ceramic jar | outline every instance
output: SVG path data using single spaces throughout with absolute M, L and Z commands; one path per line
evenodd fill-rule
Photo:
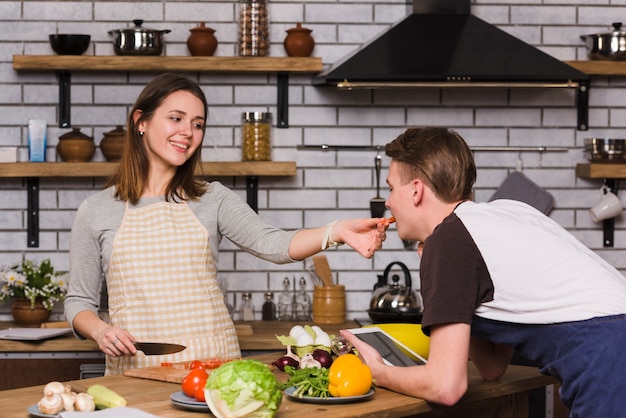
M 121 158 L 124 146 L 124 140 L 126 132 L 123 126 L 119 125 L 114 129 L 108 132 L 103 133 L 103 138 L 100 143 L 100 148 L 107 161 L 116 162 L 120 160 Z
M 92 137 L 80 132 L 80 128 L 76 127 L 72 127 L 72 131 L 65 133 L 59 137 L 59 142 L 57 146 L 57 151 L 62 160 L 68 162 L 89 162 L 95 153 L 95 145 Z
M 312 30 L 307 28 L 302 27 L 300 22 L 297 22 L 296 27 L 287 30 L 288 35 L 286 37 L 283 44 L 288 56 L 293 57 L 306 57 L 310 56 L 316 43 L 311 35 Z
M 214 34 L 215 30 L 206 26 L 204 22 L 201 22 L 197 27 L 190 29 L 191 33 L 187 40 L 187 46 L 192 56 L 212 56 L 217 48 L 218 42 Z

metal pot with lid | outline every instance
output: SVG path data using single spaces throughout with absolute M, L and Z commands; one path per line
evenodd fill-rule
M 370 303 L 368 314 L 371 319 L 376 322 L 417 323 L 421 323 L 422 312 L 421 299 L 416 292 L 412 290 L 412 284 L 410 272 L 407 266 L 403 262 L 396 261 L 389 264 L 385 269 L 383 275 L 378 275 L 378 281 L 374 286 L 374 291 Z M 396 265 L 401 268 L 404 274 L 405 286 L 399 283 L 401 277 L 397 274 L 393 274 L 391 277 L 392 284 L 389 283 L 389 277 L 393 267 Z
M 626 32 L 622 28 L 622 22 L 616 22 L 612 24 L 613 29 L 609 32 L 597 34 L 581 35 L 581 39 L 586 42 L 588 58 L 592 60 L 626 60 Z
M 131 28 L 125 28 L 114 30 L 110 30 L 108 33 L 115 36 L 114 43 L 114 50 L 117 55 L 161 55 L 163 51 L 164 40 L 163 35 L 172 31 L 170 30 L 147 29 L 142 27 L 143 20 L 137 19 L 132 21 L 135 26 Z

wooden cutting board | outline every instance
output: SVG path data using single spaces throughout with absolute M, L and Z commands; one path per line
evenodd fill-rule
M 190 362 L 185 362 L 183 363 L 174 363 L 173 366 L 155 366 L 131 369 L 125 371 L 124 374 L 126 376 L 160 381 L 180 384 L 190 371 L 184 366 Z M 235 324 L 236 331 L 238 336 L 245 335 L 253 335 L 253 330 L 250 324 Z

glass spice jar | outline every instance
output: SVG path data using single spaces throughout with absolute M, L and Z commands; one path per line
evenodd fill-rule
M 268 55 L 269 49 L 269 23 L 267 5 L 267 0 L 240 0 L 239 11 L 239 56 L 264 56 Z
M 271 122 L 272 114 L 268 112 L 244 112 L 242 115 L 242 161 L 271 161 Z

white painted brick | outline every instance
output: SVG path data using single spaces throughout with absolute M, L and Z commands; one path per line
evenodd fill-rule
M 502 108 L 498 108 L 486 109 L 480 108 L 476 110 L 476 125 L 491 126 L 497 124 L 499 121 L 506 120 L 510 126 L 541 126 L 541 112 L 536 109 Z
M 10 20 L 18 20 L 22 18 L 21 12 L 22 6 L 20 1 L 4 1 L 0 3 L 0 19 L 9 21 Z
M 308 4 L 305 11 L 305 17 L 307 21 L 315 22 L 349 23 L 364 23 L 373 22 L 373 6 L 366 4 L 351 4 L 347 5 L 341 4 L 327 4 Z M 337 20 L 341 18 L 340 22 Z
M 403 108 L 380 108 L 376 109 L 369 107 L 362 108 L 354 107 L 352 108 L 339 109 L 339 124 L 343 125 L 366 126 L 405 125 L 405 113 Z
M 26 2 L 23 11 L 23 16 L 25 20 L 50 20 L 54 21 L 81 20 L 93 20 L 91 4 L 83 2 L 63 2 L 62 8 L 54 2 L 44 1 Z
M 438 108 L 419 108 L 409 109 L 407 113 L 407 125 L 412 126 L 446 126 L 450 125 L 450 120 L 453 118 L 455 127 L 470 126 L 474 124 L 474 113 L 472 109 L 468 108 L 454 108 L 456 109 L 436 107 Z
M 511 22 L 515 24 L 521 24 L 529 22 L 533 22 L 535 24 L 550 24 L 554 25 L 563 24 L 574 24 L 577 18 L 576 7 L 570 6 L 511 6 Z

